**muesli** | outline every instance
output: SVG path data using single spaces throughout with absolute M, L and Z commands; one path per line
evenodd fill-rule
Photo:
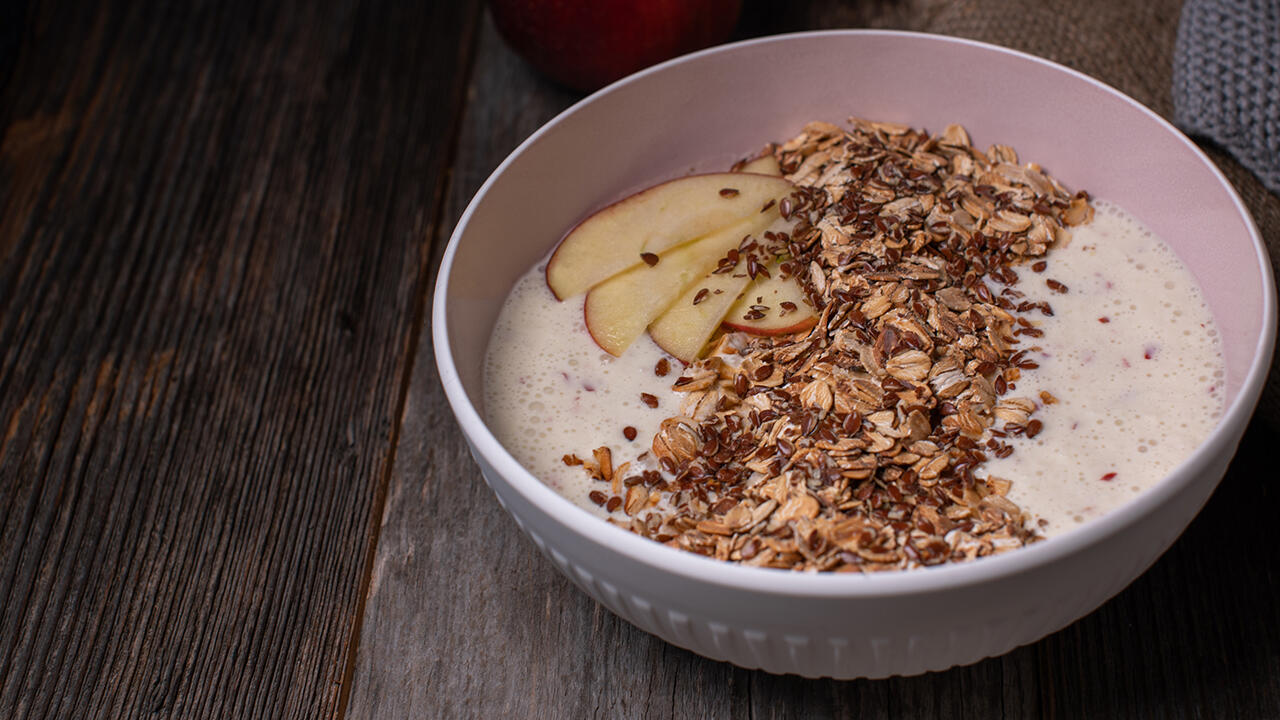
M 800 296 L 743 296 L 705 350 L 688 367 L 661 357 L 647 373 L 669 384 L 679 403 L 652 392 L 639 393 L 637 404 L 663 414 L 650 435 L 628 421 L 614 432 L 647 449 L 618 459 L 606 444 L 588 453 L 568 447 L 562 461 L 593 478 L 586 500 L 609 514 L 609 520 L 659 542 L 718 559 L 768 567 L 828 571 L 876 571 L 967 560 L 1016 548 L 1041 538 L 1043 522 L 1009 499 L 1012 482 L 989 471 L 1033 443 L 1046 427 L 1042 415 L 1059 400 L 1050 389 L 1029 390 L 1041 361 L 1051 360 L 1040 344 L 1056 298 L 1072 292 L 1068 282 L 1053 272 L 1054 249 L 1070 243 L 1070 229 L 1089 222 L 1095 211 L 1086 192 L 1070 192 L 1036 165 L 1020 163 L 1014 149 L 999 145 L 980 152 L 958 125 L 934 135 L 909 127 L 854 119 L 849 128 L 812 122 L 795 138 L 764 153 L 793 188 L 785 197 L 760 209 L 779 214 L 788 224 L 746 234 L 715 263 L 721 275 L 685 288 L 676 304 L 729 303 L 711 292 L 734 282 L 790 281 Z M 1030 298 L 1029 280 L 1044 292 Z M 808 323 L 788 325 L 806 314 Z

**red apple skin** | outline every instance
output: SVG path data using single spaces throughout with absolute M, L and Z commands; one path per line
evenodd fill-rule
M 723 177 L 727 183 L 733 184 L 729 173 L 705 173 L 682 176 L 660 182 L 630 194 L 592 213 L 575 224 L 558 243 L 544 271 L 548 287 L 556 298 L 562 301 L 566 299 L 557 289 L 551 278 L 553 266 L 557 261 L 556 257 L 564 247 L 565 240 L 571 236 L 586 223 L 628 202 L 633 202 L 645 195 L 657 191 L 664 186 L 701 177 Z M 669 248 L 665 247 L 654 252 L 661 252 Z M 740 174 L 758 175 L 758 173 L 742 173 Z
M 736 323 L 728 320 L 722 322 L 721 327 L 728 332 L 742 332 L 753 335 L 762 336 L 776 336 L 793 334 L 811 329 L 817 323 L 817 315 L 811 315 L 793 324 L 786 326 L 769 328 Z
M 726 41 L 735 27 L 742 0 L 489 0 L 495 25 L 507 43 L 533 66 L 557 82 L 587 93 L 639 70 L 679 55 Z

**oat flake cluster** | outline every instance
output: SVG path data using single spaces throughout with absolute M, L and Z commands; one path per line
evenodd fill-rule
M 1065 228 L 1085 222 L 1093 215 L 1086 193 L 1071 194 L 1034 164 L 1020 165 L 1013 149 L 997 144 L 984 153 L 973 148 L 963 128 L 953 125 L 935 137 L 908 127 L 853 119 L 849 129 L 815 121 L 785 145 L 768 147 L 797 191 L 782 203 L 783 215 L 795 218 L 794 232 L 747 239 L 722 267 L 769 266 L 800 281 L 820 318 L 812 330 L 789 336 L 722 335 L 706 357 L 685 369 L 672 388 L 686 394 L 682 415 L 665 420 L 651 447 L 661 469 L 630 473 L 630 463 L 614 467 L 608 448 L 598 448 L 590 461 L 567 455 L 608 487 L 591 491 L 591 499 L 615 514 L 610 520 L 671 547 L 748 565 L 818 571 L 877 571 L 966 560 L 1023 546 L 1039 537 L 1027 515 L 1006 497 L 1011 482 L 980 472 L 988 457 L 1013 453 L 1009 437 L 1037 435 L 1043 425 L 1031 415 L 1054 397 L 1018 397 L 1017 378 L 1038 365 L 1029 358 L 1041 333 L 1034 318 L 1053 313 L 1048 302 L 1027 300 L 1013 285 L 1021 272 L 1044 273 L 1046 250 L 1068 240 Z M 1066 285 L 1046 278 L 1052 292 L 1068 292 Z M 757 306 L 756 312 L 788 311 Z

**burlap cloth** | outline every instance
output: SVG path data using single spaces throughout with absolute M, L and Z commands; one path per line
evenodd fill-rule
M 1122 91 L 1173 122 L 1174 114 L 1172 80 L 1175 50 L 1182 4 L 1181 0 L 1050 0 L 1032 3 L 1015 0 L 917 0 L 905 3 L 864 1 L 846 4 L 841 17 L 810 18 L 834 26 L 865 26 L 894 27 L 959 36 L 997 44 L 1035 54 L 1086 73 Z M 1197 137 L 1202 148 L 1219 166 L 1247 204 L 1270 252 L 1273 268 L 1280 276 L 1280 197 L 1270 192 L 1255 175 L 1210 141 Z M 1254 421 L 1261 431 L 1280 438 L 1280 358 L 1274 362 Z

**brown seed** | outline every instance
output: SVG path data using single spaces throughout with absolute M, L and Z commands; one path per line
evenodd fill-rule
M 667 358 L 660 358 L 655 365 L 655 375 L 661 377 L 666 376 L 670 370 L 670 364 Z
M 723 498 L 714 504 L 711 508 L 712 512 L 718 515 L 723 515 L 735 506 L 739 502 L 735 499 L 731 498 Z
M 625 438 L 629 441 L 633 441 L 636 439 L 638 432 L 636 428 L 632 426 L 625 426 L 622 431 Z
M 1040 433 L 1043 428 L 1043 423 L 1038 419 L 1033 419 L 1026 425 L 1025 434 L 1027 438 L 1033 438 Z
M 814 413 L 810 412 L 804 416 L 804 420 L 801 424 L 801 433 L 805 436 L 810 436 L 818 424 L 818 416 Z
M 771 377 L 774 371 L 774 366 L 771 364 L 763 364 L 754 371 L 753 376 L 756 381 L 762 381 Z
M 588 498 L 597 505 L 601 506 L 605 504 L 607 500 L 607 498 L 604 493 L 598 490 L 593 490 L 588 494 Z
M 731 197 L 737 196 L 739 193 L 739 189 L 726 187 L 719 190 L 719 195 L 726 198 Z
M 1039 273 L 1044 271 L 1047 267 L 1047 262 L 1042 260 L 1037 262 L 1033 263 L 1031 267 L 1033 271 Z
M 657 408 L 659 404 L 657 397 L 648 393 L 641 393 L 640 398 L 643 403 L 650 408 Z
M 605 507 L 607 511 L 611 513 L 616 511 L 621 506 L 623 501 L 621 497 L 615 496 L 609 498 Z
M 644 252 L 640 254 L 641 259 L 650 267 L 656 266 L 660 260 L 659 256 L 650 252 Z
M 1059 293 L 1065 293 L 1068 291 L 1068 287 L 1064 284 L 1054 279 L 1046 279 L 1046 285 L 1052 290 Z
M 709 296 L 710 292 L 707 288 L 701 288 L 695 295 L 692 302 L 693 305 L 697 305 L 704 301 L 708 296 Z

